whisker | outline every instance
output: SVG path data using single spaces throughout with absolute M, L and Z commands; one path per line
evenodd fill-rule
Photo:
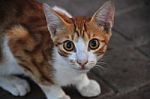
M 94 65 L 98 67 L 106 68 L 106 66 L 100 65 Z
M 107 66 L 107 63 L 103 62 L 97 62 L 97 64 L 106 64 Z
M 108 68 L 101 65 L 95 65 L 95 69 L 96 68 L 103 70 L 106 70 Z
M 99 62 L 104 62 L 104 60 L 99 60 Z
M 98 62 L 96 63 L 102 65 L 100 64 L 108 65 L 106 64 L 108 63 L 104 62 L 103 58 L 102 60 L 96 61 Z
M 105 70 L 99 67 L 95 66 L 94 68 L 99 69 L 102 71 L 103 71 Z

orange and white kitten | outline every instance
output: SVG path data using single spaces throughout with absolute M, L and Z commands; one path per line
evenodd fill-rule
M 15 96 L 24 96 L 30 91 L 30 87 L 27 81 L 13 75 L 21 74 L 29 77 L 38 84 L 45 94 L 48 99 L 70 99 L 70 97 L 64 93 L 61 87 L 64 86 L 71 85 L 75 86 L 82 96 L 91 97 L 99 95 L 101 93 L 101 89 L 98 83 L 94 80 L 90 80 L 87 76 L 87 72 L 96 65 L 97 61 L 101 59 L 106 51 L 109 40 L 111 36 L 111 29 L 113 25 L 114 15 L 114 8 L 113 3 L 109 1 L 104 4 L 91 18 L 87 17 L 72 17 L 69 13 L 62 9 L 57 7 L 51 8 L 46 4 L 40 4 L 33 0 L 1 0 L 0 3 L 0 18 L 5 21 L 1 21 L 0 25 L 0 87 L 9 92 Z M 9 8 L 5 9 L 7 5 Z
M 93 17 L 92 18 L 82 17 L 73 17 L 69 14 L 56 7 L 56 8 L 53 9 L 57 12 L 55 12 L 46 4 L 43 5 L 49 31 L 51 35 L 52 41 L 54 42 L 53 55 L 53 66 L 55 70 L 54 77 L 55 83 L 53 86 L 49 87 L 49 90 L 54 90 L 49 93 L 46 89 L 47 96 L 48 96 L 54 99 L 53 97 L 64 97 L 60 99 L 70 99 L 69 96 L 65 95 L 60 86 L 66 86 L 71 84 L 75 86 L 82 96 L 91 97 L 99 95 L 101 91 L 99 84 L 95 81 L 88 78 L 86 73 L 92 68 L 96 65 L 97 61 L 102 58 L 106 50 L 108 42 L 111 36 L 111 29 L 113 24 L 114 16 L 114 7 L 111 1 L 110 1 L 106 3 L 93 15 Z M 55 92 L 56 96 L 53 96 Z

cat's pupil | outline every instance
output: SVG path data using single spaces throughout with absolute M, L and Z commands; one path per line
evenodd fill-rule
M 91 46 L 95 47 L 93 46 L 96 46 L 97 43 L 96 40 L 92 40 L 91 45 Z
M 68 51 L 73 51 L 74 49 L 74 45 L 72 41 L 67 40 L 67 41 L 64 42 L 64 49 Z
M 89 45 L 90 49 L 94 50 L 98 48 L 99 46 L 99 41 L 96 39 L 92 39 L 89 43 Z
M 67 44 L 67 48 L 69 48 L 69 50 L 72 46 L 72 42 L 70 40 Z

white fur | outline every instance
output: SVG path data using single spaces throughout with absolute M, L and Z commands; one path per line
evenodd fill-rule
M 75 60 L 80 61 L 82 62 L 83 61 L 88 61 L 88 55 L 87 50 L 87 46 L 83 40 L 82 38 L 79 38 L 78 42 L 76 44 L 76 49 L 77 53 L 76 51 L 76 57 L 77 59 Z
M 66 86 L 72 84 L 76 78 L 77 77 L 81 74 L 80 73 L 72 68 L 70 64 L 69 65 L 69 61 L 65 60 L 64 57 L 62 57 L 58 54 L 57 49 L 54 49 L 54 55 L 55 53 L 54 57 L 55 55 L 55 61 L 53 65 L 54 65 L 54 69 L 56 70 L 54 76 L 55 74 L 55 79 L 57 84 L 60 86 Z M 63 79 L 66 78 L 68 79 Z
M 22 68 L 17 64 L 16 60 L 13 55 L 12 52 L 11 52 L 9 47 L 8 46 L 8 41 L 6 37 L 4 37 L 3 50 L 2 49 L 4 57 L 3 60 L 4 61 L 0 63 L 1 67 L 0 65 L 0 75 L 4 75 L 15 74 L 22 74 L 24 72 Z
M 11 51 L 10 52 L 10 48 L 8 46 L 8 41 L 6 37 L 4 37 L 3 50 L 3 54 L 4 56 L 3 61 L 4 62 L 0 63 L 0 87 L 1 87 L 9 92 L 15 96 L 23 96 L 29 92 L 30 90 L 30 88 L 27 82 L 26 81 L 14 76 L 12 76 L 10 75 L 17 74 L 24 74 L 24 72 L 22 68 L 18 65 Z
M 72 15 L 69 13 L 64 9 L 60 7 L 56 6 L 54 6 L 53 9 L 54 10 L 57 12 L 63 13 L 70 18 L 72 18 Z
M 76 46 L 75 44 L 77 50 L 75 54 L 75 52 L 70 55 L 66 58 L 63 57 L 58 54 L 57 48 L 54 49 L 54 62 L 53 66 L 54 64 L 54 69 L 56 70 L 55 75 L 56 81 L 60 86 L 64 86 L 72 84 L 77 78 L 78 80 L 78 76 L 79 78 L 81 74 L 84 74 L 88 72 L 91 68 L 95 66 L 97 59 L 96 61 L 96 57 L 93 53 L 89 52 L 89 53 L 86 51 L 87 47 L 86 42 L 85 44 L 82 38 L 81 38 L 76 42 Z M 86 68 L 85 70 L 81 70 L 81 66 L 76 62 L 78 59 L 79 58 L 84 59 L 88 59 L 88 62 L 85 67 Z M 76 64 L 72 64 L 71 61 L 74 61 L 75 63 Z M 64 81 L 64 78 L 68 78 L 66 79 Z
M 30 87 L 27 81 L 14 76 L 0 76 L 0 87 L 4 89 L 5 90 L 6 90 L 12 94 L 12 95 L 17 96 L 23 96 L 27 94 L 29 91 L 30 93 Z
M 55 60 L 54 65 L 56 71 L 55 72 L 55 76 L 56 84 L 59 86 L 64 86 L 71 85 L 71 84 L 75 86 L 76 86 L 76 87 L 81 94 L 81 95 L 89 97 L 96 96 L 100 94 L 101 92 L 100 86 L 99 85 L 96 81 L 92 80 L 88 80 L 90 79 L 88 78 L 86 72 L 88 71 L 82 71 L 73 69 L 71 65 L 68 64 L 68 62 L 62 61 L 65 59 L 58 55 L 57 53 L 57 49 L 55 49 L 55 54 L 57 58 L 57 60 Z M 58 60 L 60 61 L 57 61 Z
M 87 76 L 88 75 L 83 74 L 82 76 L 81 74 L 80 80 L 79 78 L 75 85 L 78 90 L 82 96 L 91 97 L 99 95 L 101 92 L 100 86 L 99 85 L 96 81 L 92 80 L 89 80 Z

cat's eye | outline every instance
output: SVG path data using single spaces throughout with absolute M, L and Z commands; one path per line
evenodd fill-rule
M 100 44 L 98 39 L 93 39 L 89 41 L 89 47 L 91 50 L 95 50 L 95 49 L 99 48 Z
M 69 40 L 68 40 L 64 42 L 63 47 L 66 51 L 73 51 L 75 47 L 73 42 Z

